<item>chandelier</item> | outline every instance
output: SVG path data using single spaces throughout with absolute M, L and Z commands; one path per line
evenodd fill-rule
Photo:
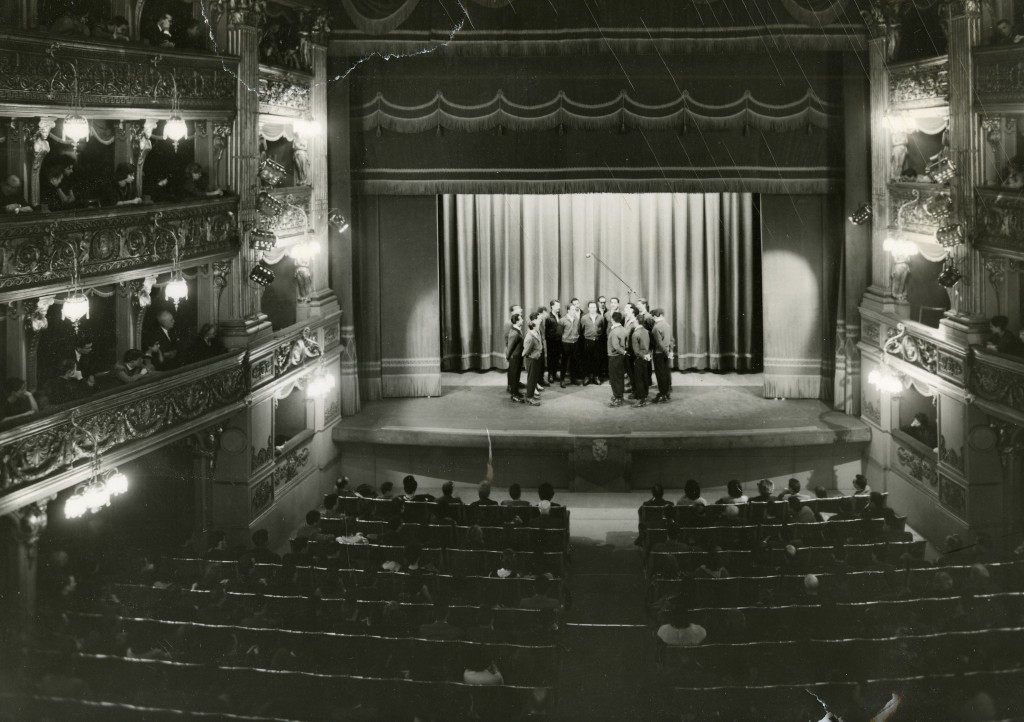
M 64 139 L 70 141 L 76 150 L 79 143 L 88 139 L 90 130 L 88 121 L 81 113 L 81 100 L 77 67 L 77 62 L 72 62 L 74 81 L 74 97 L 72 103 L 72 111 L 64 118 L 62 126 L 62 134 Z
M 181 115 L 178 91 L 176 83 L 176 75 L 172 75 L 173 90 L 171 114 L 164 127 L 164 137 L 172 142 L 175 152 L 177 152 L 179 142 L 187 137 L 187 126 Z
M 63 242 L 71 251 L 72 275 L 66 298 L 62 305 L 62 318 L 72 323 L 76 331 L 81 320 L 89 317 L 90 310 L 88 297 L 84 293 L 81 287 L 78 264 L 78 247 L 68 239 Z M 51 240 L 53 237 L 53 231 L 51 231 Z
M 173 304 L 175 311 L 179 306 L 180 302 L 188 299 L 188 286 L 180 266 L 180 237 L 174 229 L 159 225 L 159 220 L 162 214 L 158 213 L 154 218 L 153 222 L 155 230 L 162 230 L 170 234 L 174 242 L 170 279 L 164 287 L 164 297 Z
M 113 497 L 121 495 L 128 490 L 129 481 L 126 475 L 118 471 L 116 467 L 104 472 L 102 466 L 100 444 L 97 434 L 90 428 L 82 427 L 78 422 L 77 410 L 70 419 L 73 428 L 88 435 L 92 444 L 92 471 L 90 479 L 78 485 L 65 502 L 64 508 L 65 516 L 69 519 L 79 518 L 87 513 L 94 513 L 109 505 Z

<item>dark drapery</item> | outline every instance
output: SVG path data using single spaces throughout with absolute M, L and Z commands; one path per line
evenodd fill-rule
M 674 368 L 749 371 L 761 366 L 760 243 L 754 195 L 738 193 L 709 194 L 653 193 L 647 194 L 485 195 L 445 195 L 441 199 L 443 369 L 450 370 L 505 368 L 504 339 L 510 305 L 518 302 L 531 309 L 557 298 L 565 304 L 575 295 L 585 304 L 601 295 L 627 300 L 627 287 L 586 253 L 594 253 L 655 306 L 663 307 L 676 337 Z

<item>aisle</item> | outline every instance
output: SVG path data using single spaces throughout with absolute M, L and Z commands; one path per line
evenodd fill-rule
M 653 642 L 644 609 L 645 588 L 640 550 L 634 546 L 598 544 L 590 540 L 574 538 L 572 570 L 570 584 L 573 596 L 572 610 L 567 614 L 564 641 L 566 646 L 558 688 L 560 696 L 556 719 L 567 722 L 581 720 L 627 720 L 636 718 L 637 709 L 644 709 L 644 721 L 661 719 L 655 712 L 658 694 Z

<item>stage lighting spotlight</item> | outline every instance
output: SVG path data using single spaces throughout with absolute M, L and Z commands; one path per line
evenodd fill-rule
M 259 211 L 265 215 L 275 217 L 281 214 L 284 209 L 284 204 L 280 201 L 276 199 L 267 192 L 263 191 L 257 196 L 257 207 Z
M 277 237 L 275 232 L 271 230 L 260 228 L 256 228 L 250 234 L 250 248 L 259 251 L 267 251 L 273 249 L 277 243 Z
M 925 212 L 933 218 L 941 220 L 949 218 L 952 214 L 953 210 L 953 205 L 952 200 L 948 194 L 944 193 L 940 193 L 929 198 L 923 205 Z
M 935 237 L 939 244 L 947 248 L 956 246 L 964 243 L 964 235 L 962 225 L 957 223 L 939 227 L 935 233 Z
M 873 214 L 872 206 L 867 203 L 862 203 L 848 218 L 851 223 L 858 226 L 863 225 L 866 223 L 872 218 Z
M 249 279 L 261 286 L 267 286 L 275 280 L 276 274 L 264 261 L 260 260 L 252 269 L 249 275 Z
M 941 158 L 926 167 L 925 172 L 936 183 L 942 184 L 947 183 L 957 175 L 957 169 L 955 164 L 948 158 Z
M 328 215 L 328 222 L 333 229 L 338 232 L 341 233 L 345 232 L 350 226 L 349 222 L 346 219 L 339 211 L 331 211 Z
M 284 179 L 286 172 L 285 168 L 280 164 L 268 158 L 260 163 L 258 175 L 261 180 L 266 184 L 272 186 L 278 186 Z
M 938 283 L 942 286 L 947 289 L 951 288 L 957 284 L 962 278 L 962 274 L 955 266 L 948 264 L 942 270 L 937 279 Z

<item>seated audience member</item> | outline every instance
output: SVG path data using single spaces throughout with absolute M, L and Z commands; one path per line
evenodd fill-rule
M 1008 328 L 1009 319 L 1003 315 L 997 315 L 990 319 L 991 336 L 986 346 L 990 349 L 1005 354 L 1020 356 L 1024 351 L 1024 344 L 1016 333 L 1011 332 Z
M 130 163 L 118 163 L 115 169 L 113 179 L 106 189 L 103 206 L 120 206 L 137 205 L 141 203 L 137 190 L 136 183 L 135 169 Z
M 666 528 L 666 539 L 654 544 L 651 549 L 652 552 L 678 552 L 689 551 L 690 547 L 680 539 L 680 529 L 678 525 L 674 523 L 669 523 Z
M 684 496 L 677 502 L 677 506 L 689 506 L 702 505 L 707 506 L 707 502 L 702 495 L 702 490 L 700 485 L 695 479 L 688 479 L 684 485 Z
M 743 492 L 741 483 L 737 480 L 730 480 L 727 484 L 727 496 L 723 497 L 716 502 L 719 504 L 744 504 L 748 502 L 748 498 Z
M 929 448 L 935 448 L 937 445 L 937 430 L 928 417 L 924 412 L 918 412 L 914 417 L 910 424 L 902 429 L 900 429 Z
M 696 571 L 696 576 L 720 579 L 730 577 L 729 572 L 721 561 L 720 554 L 720 549 L 715 548 L 706 555 L 703 562 Z
M 699 625 L 690 621 L 688 614 L 683 609 L 675 609 L 670 612 L 670 620 L 664 624 L 657 630 L 656 635 L 662 642 L 671 647 L 690 647 L 699 645 L 707 638 L 707 630 Z
M 328 494 L 324 496 L 322 504 L 321 517 L 324 519 L 332 519 L 343 518 L 344 515 L 338 510 L 338 494 Z
M 70 10 L 57 18 L 46 30 L 51 34 L 69 36 L 86 37 L 90 37 L 90 13 Z
M 179 352 L 179 333 L 175 327 L 176 321 L 174 315 L 170 310 L 164 309 L 157 314 L 157 326 L 143 333 L 143 347 L 149 349 L 159 343 L 160 359 L 156 369 L 162 371 L 173 369 L 180 365 Z
M 66 358 L 60 362 L 57 377 L 46 382 L 40 392 L 41 402 L 42 407 L 55 406 L 83 399 L 94 391 L 95 383 L 92 376 L 85 380 L 80 379 L 73 360 Z
M 528 609 L 545 609 L 560 610 L 562 606 L 561 602 L 557 599 L 550 596 L 550 592 L 551 580 L 546 576 L 537 576 L 534 582 L 534 594 L 519 601 L 519 608 Z
M 490 498 L 491 486 L 490 482 L 486 481 L 482 481 L 478 487 L 478 499 L 474 501 L 470 504 L 470 507 L 491 506 L 497 506 L 498 502 Z
M 377 493 L 373 486 L 368 483 L 362 483 L 357 486 L 355 492 L 354 492 L 357 497 L 370 499 L 377 498 Z
M 829 494 L 827 489 L 823 486 L 820 485 L 815 488 L 815 499 L 825 499 L 829 498 Z
M 424 639 L 454 640 L 460 638 L 462 630 L 458 627 L 449 623 L 448 618 L 449 611 L 447 605 L 441 602 L 434 604 L 433 613 L 433 622 L 420 625 L 417 636 Z
M 784 500 L 792 496 L 796 496 L 802 499 L 806 497 L 801 492 L 801 484 L 799 480 L 795 478 L 790 478 L 787 483 L 787 488 L 777 496 L 779 500 Z
M 460 547 L 462 550 L 482 549 L 486 548 L 483 530 L 477 523 L 468 528 L 464 539 Z
M 530 506 L 529 502 L 521 499 L 521 487 L 518 483 L 514 483 L 508 488 L 509 499 L 503 500 L 501 503 L 502 506 Z
M 996 45 L 1007 45 L 1020 43 L 1024 38 L 1021 34 L 1017 32 L 1008 20 L 1004 19 L 1000 19 L 995 23 L 992 39 L 992 43 Z
M 497 567 L 490 572 L 488 576 L 499 578 L 508 578 L 517 576 L 517 568 L 515 551 L 507 548 L 503 552 Z
M 304 536 L 298 536 L 289 542 L 291 551 L 284 555 L 282 559 L 283 569 L 312 566 L 314 562 L 313 556 L 309 551 L 309 538 Z
M 394 486 L 392 482 L 387 481 L 380 484 L 380 498 L 385 499 L 389 499 L 393 498 L 393 490 Z
M 187 363 L 193 363 L 210 359 L 225 353 L 225 347 L 217 335 L 218 329 L 216 325 L 211 323 L 205 323 L 200 327 L 199 334 L 190 346 L 187 356 Z
M 788 506 L 788 517 L 789 523 L 812 523 L 818 521 L 813 510 L 798 496 L 792 495 L 787 498 Z
M 180 49 L 202 51 L 208 51 L 207 41 L 207 37 L 202 24 L 199 20 L 194 19 L 189 21 L 179 33 L 174 33 L 174 38 L 175 46 Z
M 412 475 L 407 475 L 403 480 L 403 484 L 404 494 L 396 498 L 402 501 L 431 502 L 435 500 L 432 495 L 423 493 L 417 494 L 418 483 Z M 382 494 L 383 492 L 383 484 L 382 486 Z
M 538 488 L 538 496 L 540 500 L 549 502 L 551 507 L 559 507 L 561 505 L 553 501 L 555 493 L 554 487 L 548 482 L 543 482 Z
M 655 484 L 651 489 L 652 497 L 642 503 L 641 507 L 669 507 L 674 505 L 671 501 L 664 499 L 664 487 L 660 484 Z
M 157 369 L 163 367 L 165 363 L 159 341 L 154 341 L 151 346 L 143 350 L 143 367 L 149 375 L 157 373 Z
M 227 560 L 231 558 L 228 549 L 225 532 L 221 530 L 212 530 L 208 536 L 208 547 L 203 556 L 204 559 L 213 560 Z
M 145 365 L 145 355 L 137 349 L 129 349 L 123 354 L 122 361 L 115 364 L 113 368 L 113 374 L 122 384 L 129 384 L 137 382 L 150 377 L 152 373 Z
M 866 496 L 871 493 L 871 489 L 866 478 L 863 474 L 857 474 L 854 479 L 853 483 L 854 487 L 854 491 L 853 496 Z
M 281 556 L 267 549 L 269 538 L 269 532 L 265 529 L 258 529 L 253 533 L 251 538 L 253 547 L 249 552 L 249 555 L 254 562 L 258 564 L 277 564 L 281 563 Z
M 40 180 L 40 207 L 50 211 L 61 211 L 73 208 L 77 206 L 74 191 L 69 189 L 66 193 L 60 188 L 65 176 L 63 172 L 58 166 L 50 166 Z
M 27 389 L 26 381 L 12 377 L 7 379 L 4 385 L 4 399 L 0 407 L 0 417 L 5 421 L 27 417 L 38 413 L 39 408 L 34 397 Z
M 887 506 L 885 497 L 880 492 L 872 492 L 869 496 L 869 502 L 861 514 L 861 518 L 866 519 L 882 519 L 885 515 L 885 510 Z
M 183 179 L 180 188 L 180 195 L 183 200 L 192 200 L 210 197 L 217 197 L 223 195 L 223 189 L 217 188 L 209 191 L 207 180 L 204 176 L 204 172 L 202 166 L 197 163 L 189 163 L 183 171 Z
M 172 14 L 164 12 L 160 14 L 156 22 L 148 27 L 142 29 L 141 33 L 143 38 L 152 46 L 166 48 L 175 48 L 175 43 L 171 29 L 173 22 Z
M 323 533 L 320 527 L 321 515 L 318 510 L 310 510 L 305 517 L 305 523 L 296 531 L 295 538 L 305 538 L 311 541 L 334 541 L 334 535 Z
M 92 27 L 92 37 L 95 39 L 116 42 L 130 42 L 129 24 L 126 18 L 120 15 L 115 15 L 104 21 L 96 22 Z
M 351 481 L 347 476 L 339 477 L 335 482 L 335 486 L 337 497 L 347 497 L 349 498 L 357 496 L 357 493 L 353 491 L 349 488 Z
M 460 507 L 463 503 L 460 497 L 454 495 L 454 483 L 451 481 L 446 481 L 442 486 L 442 496 L 436 500 L 438 507 L 438 516 L 445 518 L 457 518 L 458 510 L 451 507 Z
M 498 686 L 504 684 L 502 674 L 491 657 L 486 647 L 473 645 L 475 646 L 467 646 L 467 658 L 463 675 L 463 683 L 468 685 L 483 686 Z
M 96 375 L 100 370 L 96 361 L 96 357 L 93 353 L 94 349 L 94 342 L 91 337 L 84 334 L 78 334 L 75 338 L 74 343 L 74 347 L 69 356 L 74 362 L 80 378 L 85 379 Z
M 9 213 L 30 212 L 32 209 L 26 200 L 23 192 L 22 181 L 17 175 L 11 175 L 7 176 L 0 184 L 0 204 L 2 204 L 4 212 Z
M 758 495 L 750 499 L 753 502 L 770 502 L 775 500 L 774 491 L 774 483 L 768 479 L 762 479 L 757 483 Z
M 560 528 L 564 526 L 562 519 L 551 515 L 553 506 L 552 501 L 544 500 L 538 504 L 538 515 L 531 520 L 529 525 L 533 527 L 546 529 L 555 528 Z

